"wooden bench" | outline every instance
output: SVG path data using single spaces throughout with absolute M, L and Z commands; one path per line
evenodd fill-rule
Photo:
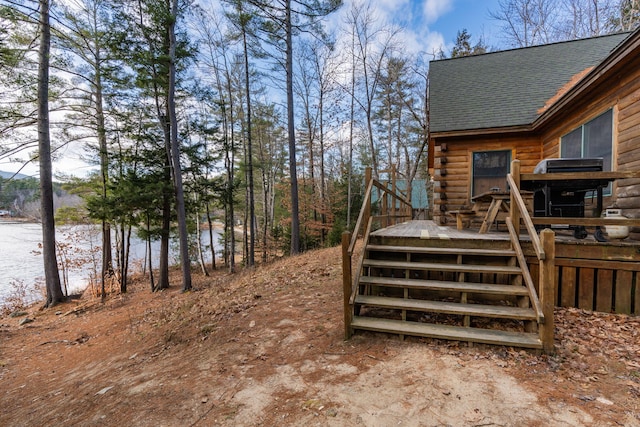
M 451 214 L 455 216 L 456 220 L 457 230 L 461 230 L 464 228 L 469 228 L 471 224 L 472 219 L 476 217 L 476 211 L 467 209 L 458 209 L 460 210 L 450 211 Z

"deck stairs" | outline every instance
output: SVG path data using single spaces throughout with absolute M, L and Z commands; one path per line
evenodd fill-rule
M 446 247 L 438 246 L 438 241 L 419 240 L 419 246 L 409 240 L 407 245 L 389 244 L 371 237 L 365 245 L 361 268 L 356 278 L 355 292 L 352 296 L 353 310 L 351 326 L 353 331 L 363 330 L 410 336 L 538 349 L 542 349 L 536 314 L 531 304 L 527 287 L 523 285 L 523 273 L 515 253 L 508 241 L 497 242 L 489 249 L 474 245 L 473 241 L 448 241 Z

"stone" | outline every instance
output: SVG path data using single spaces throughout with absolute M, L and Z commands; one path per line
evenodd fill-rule
M 19 322 L 19 326 L 21 326 L 30 323 L 34 322 L 34 320 L 28 317 L 26 317 Z
M 337 414 L 337 410 L 333 408 L 329 408 L 326 412 L 326 415 L 329 417 L 336 417 L 338 413 Z
M 113 386 L 109 386 L 107 387 L 106 387 L 97 392 L 96 395 L 103 395 L 109 391 L 109 390 L 113 388 Z

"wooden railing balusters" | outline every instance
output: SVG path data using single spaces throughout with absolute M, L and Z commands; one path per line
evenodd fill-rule
M 553 309 L 554 303 L 555 281 L 555 233 L 549 229 L 544 230 L 542 243 L 539 237 L 520 191 L 520 184 L 522 177 L 519 160 L 512 160 L 511 165 L 511 171 L 507 176 L 507 181 L 511 189 L 510 196 L 510 210 L 507 223 L 514 248 L 523 272 L 523 278 L 530 295 L 531 303 L 538 317 L 539 329 L 539 335 L 545 353 L 553 352 L 554 328 Z M 540 297 L 537 293 L 529 271 L 527 262 L 521 248 L 519 235 L 521 218 L 527 230 L 540 265 L 539 282 L 538 286 Z
M 365 173 L 365 178 L 367 185 L 363 202 L 356 224 L 352 233 L 346 232 L 342 234 L 342 255 L 344 306 L 345 340 L 351 336 L 351 325 L 354 303 L 366 253 L 366 247 L 363 251 L 354 275 L 351 268 L 352 258 L 361 228 L 366 225 L 363 237 L 365 244 L 368 242 L 372 227 L 374 218 L 383 218 L 385 226 L 394 225 L 402 218 L 411 219 L 411 205 L 406 198 L 396 193 L 394 184 L 392 190 L 372 177 L 371 168 L 366 168 Z M 380 198 L 383 209 L 380 216 L 372 217 L 372 192 L 374 187 L 382 191 Z M 397 213 L 396 201 L 400 202 L 402 207 L 399 211 L 408 213 L 406 214 Z M 392 200 L 389 207 L 389 197 Z

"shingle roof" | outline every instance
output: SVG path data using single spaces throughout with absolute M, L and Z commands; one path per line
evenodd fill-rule
M 430 62 L 430 132 L 445 132 L 529 125 L 540 115 L 545 104 L 551 98 L 576 75 L 602 62 L 618 44 L 628 37 L 629 32 L 612 35 L 484 54 L 476 56 L 434 61 Z

